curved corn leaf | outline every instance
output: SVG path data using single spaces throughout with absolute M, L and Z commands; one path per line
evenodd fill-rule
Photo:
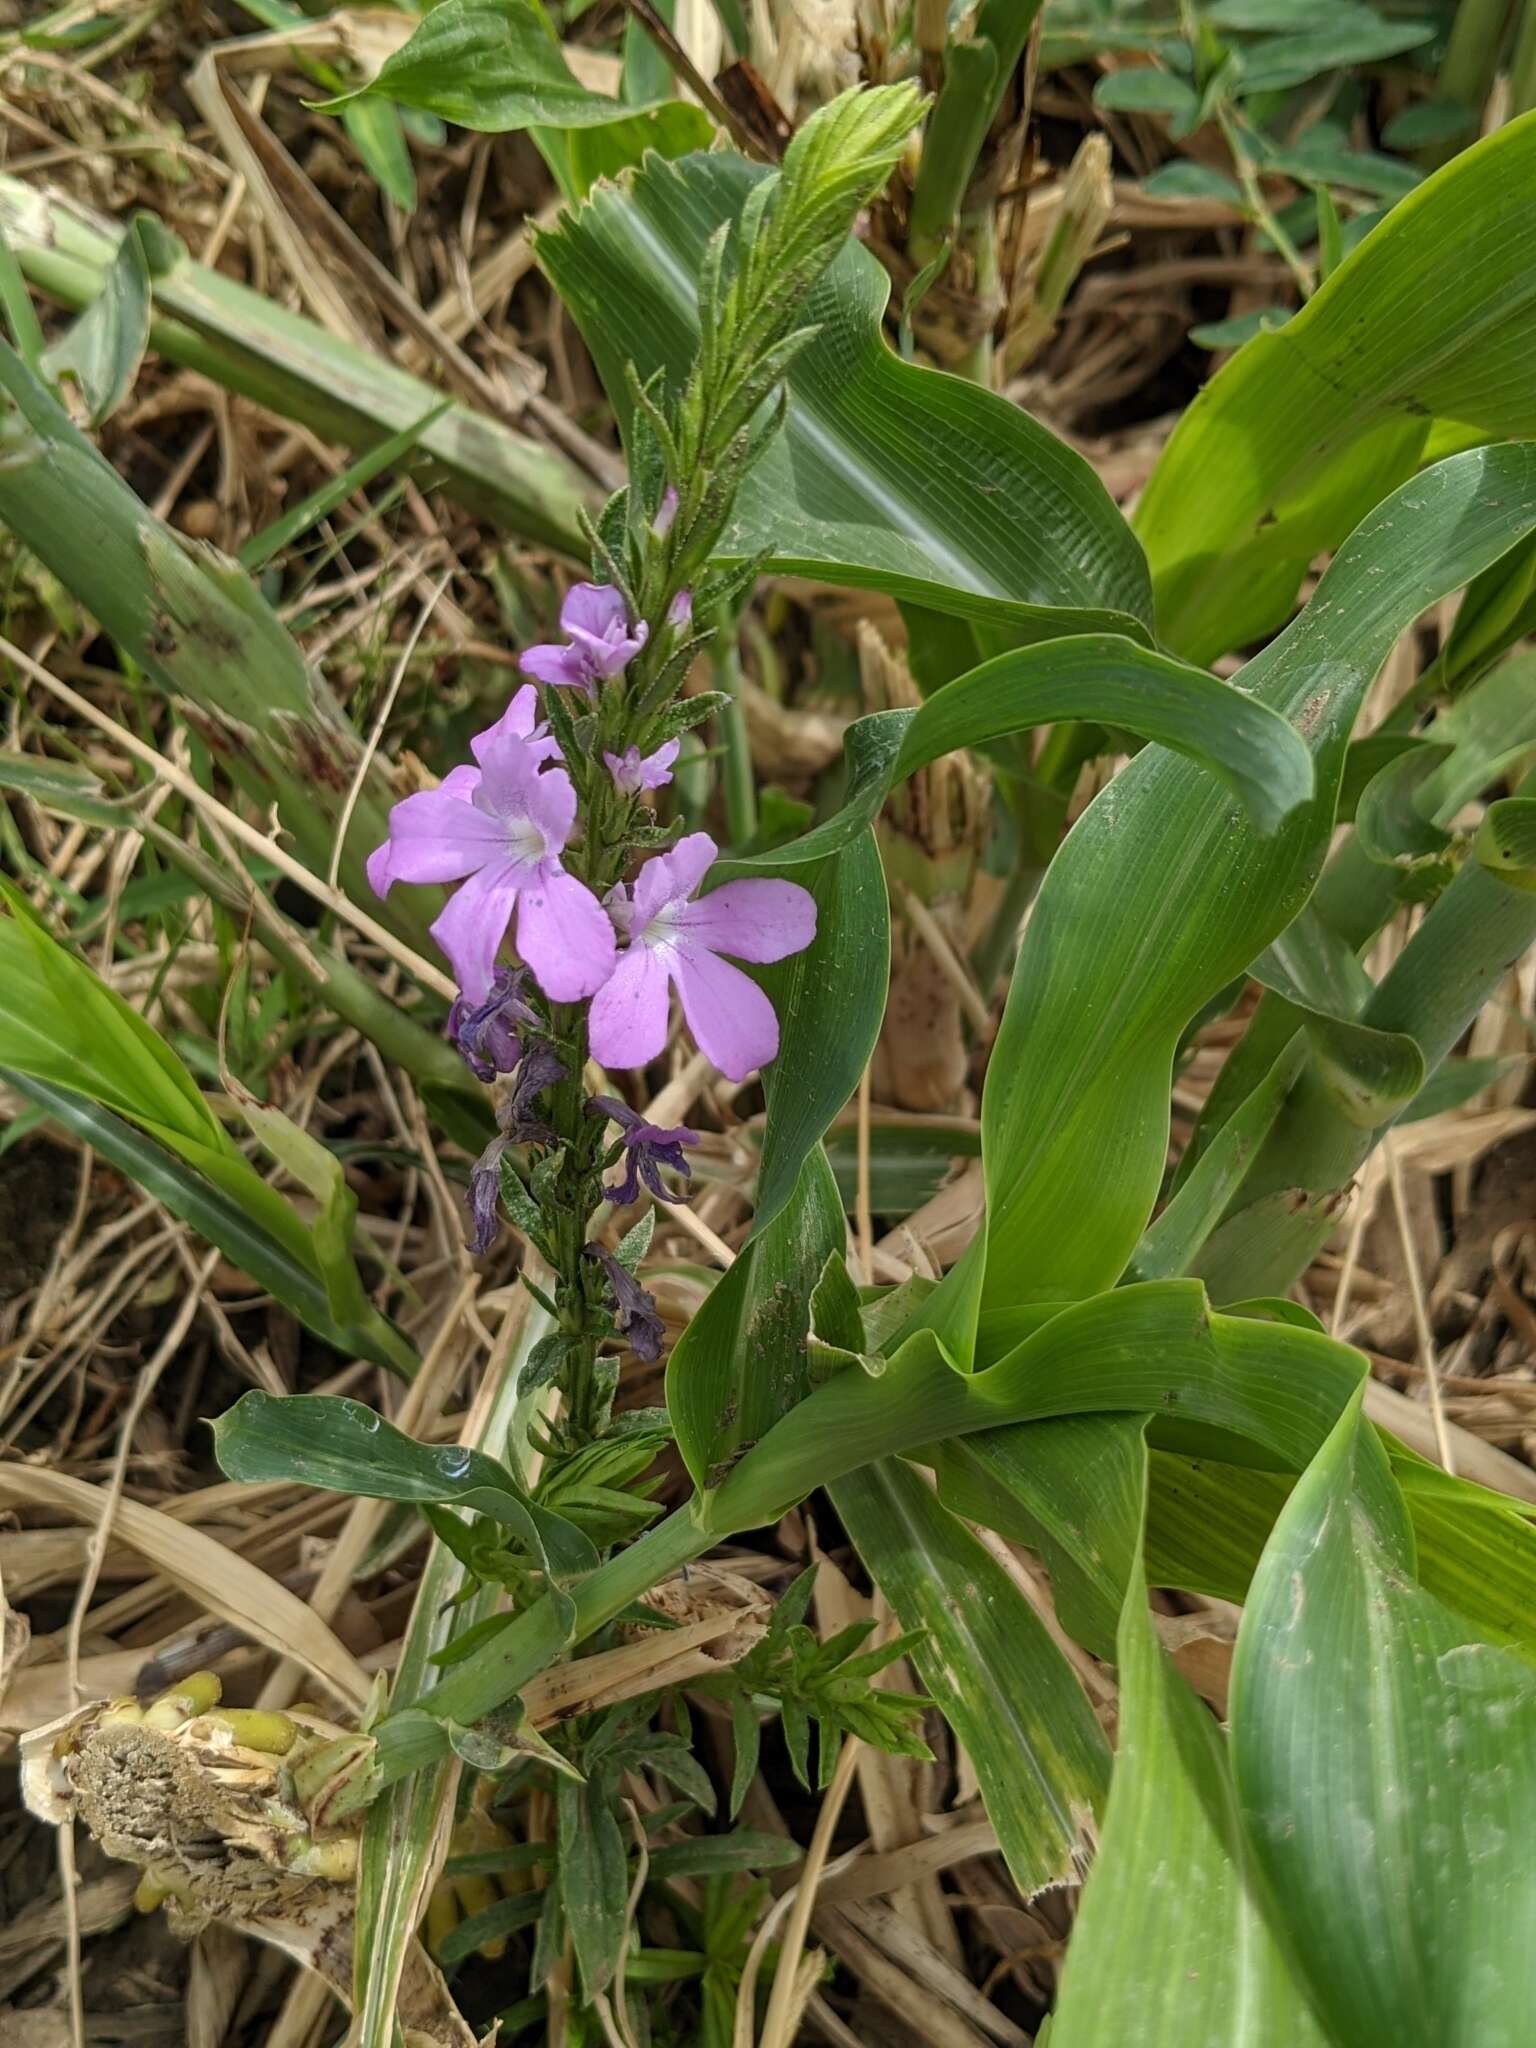
M 803 319 L 817 334 L 789 370 L 787 424 L 744 486 L 721 552 L 747 558 L 766 548 L 775 566 L 896 594 L 942 610 L 991 619 L 1032 640 L 1063 631 L 1104 629 L 1148 638 L 1149 589 L 1138 545 L 1089 465 L 1015 407 L 972 383 L 900 361 L 881 340 L 880 323 L 889 293 L 887 274 L 868 252 L 851 241 L 804 303 Z M 660 369 L 680 383 L 696 347 L 696 280 L 709 234 L 737 215 L 764 170 L 728 153 L 669 162 L 650 158 L 623 189 L 597 186 L 584 206 L 536 241 L 539 259 L 583 333 L 621 419 L 629 415 L 624 368 L 632 360 L 643 381 Z
M 1138 508 L 1136 523 L 1154 573 L 1160 635 L 1180 652 L 1201 661 L 1262 635 L 1284 618 L 1307 566 L 1418 465 L 1432 419 L 1449 421 L 1475 438 L 1536 433 L 1536 362 L 1527 340 L 1536 293 L 1536 221 L 1526 200 L 1536 169 L 1536 116 L 1526 115 L 1465 151 L 1396 206 L 1284 327 L 1249 341 L 1195 398 L 1169 440 Z
M 1514 2048 L 1528 2039 L 1536 1985 L 1536 1879 L 1527 1850 L 1536 1819 L 1536 1673 L 1507 1653 L 1471 1636 L 1459 1619 L 1413 1581 L 1413 1532 L 1380 1445 L 1352 1403 L 1283 1511 L 1251 1587 L 1232 1668 L 1232 1759 L 1248 1837 L 1294 1942 L 1296 1962 L 1337 2041 L 1393 2040 L 1410 2048 Z
M 1315 796 L 1266 838 L 1191 764 L 1155 748 L 1142 754 L 1086 809 L 1046 875 L 1019 956 L 982 1103 L 989 1220 L 981 1306 L 1082 1295 L 1114 1283 L 1134 1250 L 1156 1198 L 1165 1162 L 1171 1065 L 1187 1023 L 1285 929 L 1306 901 L 1327 852 L 1348 733 L 1364 692 L 1397 635 L 1431 600 L 1458 587 L 1536 524 L 1536 448 L 1511 446 L 1468 452 L 1437 465 L 1378 508 L 1341 549 L 1304 613 L 1240 674 L 1240 687 L 1295 723 L 1313 752 Z M 963 1354 L 972 1307 L 960 1293 L 974 1266 L 928 1312 Z M 1359 1021 L 1413 1038 L 1431 1067 L 1444 1052 L 1410 1024 L 1380 1014 L 1380 990 Z
M 1076 1674 L 1013 1579 L 916 1474 L 898 1460 L 883 1460 L 837 1483 L 832 1499 L 853 1543 L 905 1630 L 921 1632 L 910 1653 L 925 1689 L 938 1704 L 974 1767 L 988 1813 L 1014 1880 L 1025 1897 L 1075 1877 L 1109 1783 L 1109 1749 Z
M 1263 1467 L 1298 1470 L 1308 1462 L 1359 1383 L 1365 1365 L 1361 1355 L 1310 1329 L 1244 1316 L 1213 1313 L 1197 1281 L 1177 1280 L 1126 1286 L 1052 1313 L 1030 1336 L 985 1370 L 962 1374 L 949 1365 L 932 1331 L 922 1330 L 898 1346 L 879 1378 L 847 1368 L 806 1398 L 767 1434 L 700 1509 L 704 1526 L 722 1534 L 770 1519 L 789 1502 L 876 1459 L 1011 1422 L 1107 1411 L 1157 1416 L 1159 1434 L 1190 1429 Z

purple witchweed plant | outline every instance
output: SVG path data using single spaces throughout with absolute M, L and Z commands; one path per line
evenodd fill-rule
M 556 1380 L 565 1396 L 561 1448 L 574 1452 L 606 1430 L 616 1372 L 609 1347 L 619 1338 L 639 1357 L 658 1356 L 661 1326 L 624 1250 L 615 1258 L 597 1243 L 593 1219 L 605 1202 L 682 1199 L 661 1181 L 662 1169 L 686 1176 L 687 1129 L 657 1127 L 610 1095 L 588 1098 L 582 1079 L 590 1057 L 608 1069 L 643 1069 L 665 1049 L 673 994 L 697 1046 L 731 1081 L 742 1082 L 777 1056 L 781 1028 L 770 996 L 734 962 L 769 965 L 804 951 L 817 935 L 816 900 L 797 882 L 753 876 L 705 886 L 719 849 L 710 835 L 657 815 L 652 802 L 671 782 L 683 735 L 727 700 L 683 693 L 687 671 L 716 632 L 728 632 L 760 561 L 718 558 L 737 493 L 783 421 L 782 377 L 813 331 L 796 323 L 806 293 L 845 242 L 850 211 L 882 178 L 917 110 L 911 95 L 867 101 L 847 115 L 848 163 L 822 156 L 809 133 L 779 179 L 761 185 L 736 225 L 715 236 L 701 286 L 701 352 L 680 391 L 631 375 L 630 479 L 589 526 L 592 577 L 569 588 L 560 607 L 561 639 L 523 649 L 519 666 L 532 678 L 439 786 L 398 803 L 368 873 L 380 895 L 398 882 L 458 885 L 431 927 L 461 986 L 449 1033 L 474 1072 L 498 1086 L 497 1131 L 472 1172 L 469 1200 L 474 1248 L 492 1244 L 499 1199 L 554 1275 L 544 1301 L 557 1327 L 530 1359 L 530 1378 Z M 611 1118 L 622 1130 L 615 1148 L 604 1135 Z M 605 1187 L 603 1174 L 623 1160 L 622 1176 Z

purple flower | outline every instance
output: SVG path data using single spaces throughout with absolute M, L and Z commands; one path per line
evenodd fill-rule
M 461 995 L 455 998 L 449 1013 L 445 1034 L 478 1079 L 489 1083 L 496 1075 L 512 1073 L 524 1051 L 517 1027 L 535 1025 L 538 1019 L 521 994 L 526 977 L 523 970 L 500 967 L 495 969 L 486 1001 L 473 1006 Z
M 681 588 L 671 600 L 666 616 L 667 623 L 676 628 L 686 628 L 691 625 L 693 607 L 691 590 Z
M 519 660 L 524 671 L 545 683 L 579 688 L 590 692 L 597 683 L 620 675 L 633 655 L 645 644 L 648 628 L 643 620 L 630 629 L 626 604 L 620 591 L 609 585 L 578 583 L 570 588 L 561 606 L 560 624 L 569 644 L 541 643 L 525 650 Z
M 605 750 L 603 757 L 617 788 L 623 793 L 630 795 L 661 787 L 672 780 L 671 770 L 680 750 L 680 740 L 675 738 L 666 742 L 650 755 L 642 757 L 636 746 L 630 745 L 621 757 Z
M 757 962 L 774 962 L 806 948 L 816 933 L 815 899 L 801 886 L 780 880 L 748 879 L 729 882 L 698 902 L 690 900 L 718 852 L 709 835 L 695 832 L 643 865 L 629 894 L 620 884 L 606 900 L 613 919 L 629 942 L 593 1001 L 588 1019 L 592 1055 L 605 1066 L 632 1067 L 646 1064 L 663 1049 L 667 1031 L 669 987 L 676 986 L 686 1021 L 701 1050 L 729 1079 L 738 1080 L 773 1058 L 778 1048 L 778 1021 L 767 995 L 721 955 Z
M 549 1047 L 535 1044 L 524 1053 L 516 1069 L 516 1081 L 495 1108 L 499 1133 L 483 1150 L 471 1172 L 466 1199 L 471 1218 L 470 1246 L 478 1255 L 488 1250 L 496 1238 L 501 1158 L 510 1145 L 536 1143 L 555 1145 L 556 1133 L 534 1111 L 535 1098 L 548 1087 L 566 1078 L 566 1068 Z
M 674 486 L 668 485 L 664 491 L 655 517 L 652 522 L 652 532 L 659 538 L 665 537 L 670 530 L 675 518 L 678 507 L 678 494 Z
M 576 796 L 565 770 L 543 766 L 559 749 L 536 722 L 536 692 L 527 685 L 516 694 L 502 720 L 470 741 L 478 765 L 455 767 L 436 790 L 414 793 L 392 808 L 388 839 L 368 858 L 368 880 L 382 898 L 396 881 L 440 883 L 468 878 L 429 928 L 451 963 L 466 1003 L 480 1007 L 491 997 L 496 956 L 515 911 L 517 947 L 547 998 L 566 1003 L 592 994 L 611 972 L 615 945 L 611 924 L 591 891 L 565 870 L 558 856 L 572 835 Z
M 663 1165 L 689 1179 L 691 1170 L 681 1148 L 699 1143 L 698 1134 L 687 1127 L 660 1127 L 651 1124 L 617 1098 L 595 1096 L 585 1104 L 587 1114 L 609 1119 L 621 1126 L 624 1178 L 604 1186 L 604 1193 L 616 1206 L 625 1206 L 637 1200 L 641 1181 L 653 1196 L 666 1203 L 685 1201 L 686 1196 L 669 1191 L 661 1180 L 659 1170 Z
M 538 1143 L 553 1145 L 558 1142 L 556 1135 L 544 1120 L 536 1116 L 533 1105 L 538 1094 L 566 1078 L 567 1068 L 547 1045 L 535 1045 L 526 1052 L 518 1068 L 514 1083 L 498 1112 L 498 1121 L 505 1136 L 514 1143 Z
M 616 1257 L 599 1245 L 590 1242 L 583 1246 L 584 1254 L 598 1262 L 607 1276 L 613 1299 L 615 1324 L 619 1333 L 627 1338 L 636 1357 L 649 1363 L 660 1356 L 664 1326 L 656 1312 L 654 1299 Z

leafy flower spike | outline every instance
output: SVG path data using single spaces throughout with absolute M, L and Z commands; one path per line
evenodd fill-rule
M 607 584 L 579 583 L 571 587 L 561 606 L 560 624 L 569 644 L 543 643 L 527 648 L 519 658 L 523 671 L 547 684 L 575 687 L 591 693 L 598 683 L 621 675 L 630 659 L 645 645 L 649 628 L 643 619 L 631 627 L 622 593 Z
M 452 965 L 467 1005 L 482 1005 L 491 994 L 497 953 L 515 912 L 517 947 L 545 995 L 553 1002 L 572 1002 L 592 994 L 606 980 L 614 961 L 613 929 L 592 891 L 565 871 L 559 856 L 572 834 L 576 809 L 575 790 L 565 770 L 544 765 L 559 751 L 536 719 L 536 692 L 525 685 L 499 721 L 470 741 L 477 765 L 456 767 L 437 789 L 409 796 L 391 810 L 388 839 L 368 858 L 367 873 L 374 890 L 383 897 L 396 881 L 435 883 L 465 880 L 430 929 Z
M 803 950 L 815 937 L 817 905 L 808 891 L 796 884 L 767 878 L 731 881 L 699 901 L 690 900 L 717 854 L 716 844 L 706 833 L 694 833 L 643 865 L 630 893 L 619 884 L 606 900 L 611 916 L 630 942 L 590 1007 L 589 1040 L 593 1056 L 606 1067 L 637 1067 L 658 1056 L 666 1040 L 669 988 L 675 985 L 687 1024 L 701 1050 L 729 1079 L 740 1081 L 778 1052 L 778 1023 L 771 1002 L 759 987 L 720 955 L 762 963 L 776 961 Z

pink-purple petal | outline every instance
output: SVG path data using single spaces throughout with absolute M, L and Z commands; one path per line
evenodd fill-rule
M 513 696 L 499 719 L 471 738 L 470 746 L 477 762 L 484 764 L 509 745 L 529 748 L 538 760 L 548 760 L 558 755 L 558 744 L 539 727 L 537 691 L 531 685 L 523 685 Z M 532 738 L 537 729 L 540 737 Z
M 515 863 L 502 858 L 480 869 L 456 891 L 430 928 L 433 937 L 449 960 L 464 998 L 473 1005 L 483 1002 L 490 992 L 496 957 L 518 897 L 520 872 Z
M 770 1000 L 743 972 L 701 947 L 672 948 L 670 964 L 687 1025 L 701 1051 L 729 1080 L 740 1081 L 775 1057 L 779 1042 L 778 1021 Z
M 394 882 L 431 883 L 458 880 L 499 856 L 505 839 L 502 827 L 471 804 L 439 789 L 414 793 L 394 806 L 389 818 L 389 839 L 370 856 L 367 869 L 370 883 L 382 897 Z
M 541 643 L 524 649 L 519 658 L 519 664 L 524 672 L 549 685 L 591 688 L 590 669 L 578 649 L 559 643 Z
M 715 952 L 758 963 L 779 961 L 808 947 L 816 933 L 816 903 L 811 893 L 799 885 L 778 879 L 748 878 L 726 883 L 703 898 L 683 906 L 674 913 L 674 926 L 679 938 Z
M 580 581 L 570 587 L 562 603 L 560 618 L 561 630 L 573 639 L 589 636 L 600 641 L 618 639 L 627 627 L 627 608 L 622 595 L 614 586 Z
M 594 996 L 588 1015 L 589 1045 L 593 1058 L 606 1068 L 642 1067 L 660 1054 L 666 1043 L 669 1004 L 667 966 L 658 953 L 644 946 L 633 945 L 619 957 L 612 974 Z
M 586 886 L 551 861 L 526 878 L 519 895 L 516 941 L 518 951 L 550 1001 L 563 1002 L 579 1001 L 599 990 L 614 969 L 615 943 L 612 925 L 600 902 Z
M 658 913 L 669 905 L 686 901 L 715 860 L 718 849 L 710 834 L 699 832 L 682 837 L 670 851 L 653 857 L 640 868 L 633 887 L 633 929 L 641 932 Z

